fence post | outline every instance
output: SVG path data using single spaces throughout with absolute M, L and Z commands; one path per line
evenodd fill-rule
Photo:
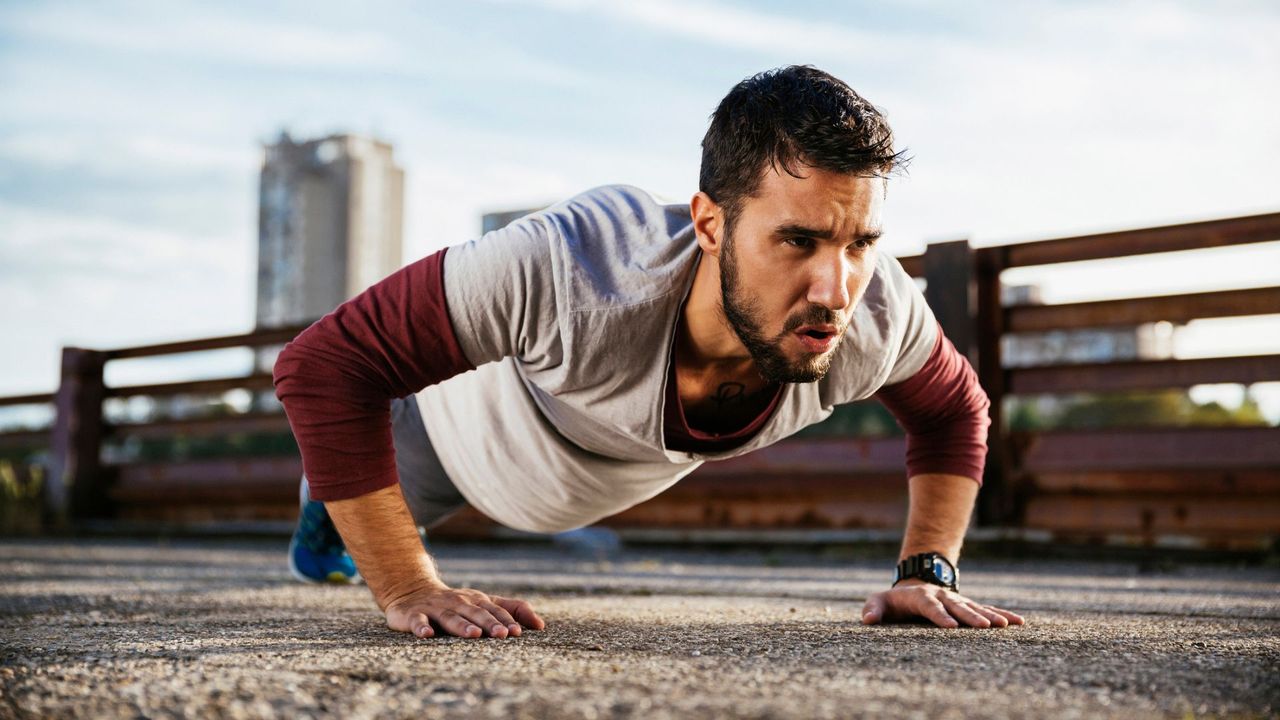
M 978 510 L 979 522 L 985 525 L 1020 525 L 1021 521 L 1016 489 L 1011 482 L 1009 442 L 1003 419 L 1005 380 L 1001 346 L 1005 320 L 1001 289 L 1001 274 L 1007 263 L 1007 248 L 998 246 L 977 249 L 975 258 L 977 302 L 975 327 L 978 377 L 991 402 L 988 455 Z
M 926 300 L 945 333 L 960 353 L 974 363 L 974 324 L 975 320 L 974 293 L 974 272 L 973 251 L 966 239 L 928 244 L 923 255 L 924 276 L 927 282 L 925 293 Z
M 51 463 L 44 494 L 47 523 L 63 529 L 70 520 L 86 517 L 100 509 L 105 498 L 101 460 L 101 449 L 104 427 L 102 415 L 102 404 L 105 396 L 104 369 L 107 353 L 72 347 L 65 347 L 62 352 L 61 381 L 55 397 L 56 416 L 51 438 Z
M 979 318 L 978 273 L 975 251 L 966 239 L 928 244 L 922 257 L 924 276 L 927 282 L 924 296 L 947 337 L 961 354 L 977 369 L 984 351 L 982 331 Z M 993 442 L 990 447 L 982 492 L 977 510 L 976 523 L 983 525 L 998 524 L 998 516 L 993 516 L 984 502 L 996 489 L 989 480 L 993 473 L 993 463 L 999 465 Z M 993 396 L 993 413 L 998 413 L 996 400 Z

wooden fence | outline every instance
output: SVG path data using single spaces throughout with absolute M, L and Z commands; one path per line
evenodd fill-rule
M 233 520 L 287 519 L 295 510 L 301 462 L 297 456 L 113 463 L 104 462 L 104 446 L 126 445 L 129 441 L 243 437 L 248 434 L 290 433 L 287 419 L 281 411 L 253 412 L 219 417 L 159 420 L 152 422 L 110 424 L 104 418 L 103 405 L 108 398 L 172 398 L 176 396 L 218 395 L 230 390 L 267 391 L 273 388 L 271 373 L 256 373 L 246 376 L 157 384 L 109 387 L 105 384 L 104 367 L 112 361 L 242 347 L 255 348 L 281 345 L 296 336 L 306 326 L 105 351 L 71 347 L 63 348 L 60 386 L 55 394 L 0 398 L 0 406 L 54 404 L 56 420 L 49 430 L 0 434 L 0 448 L 26 447 L 34 451 L 48 448 L 42 493 L 46 525 L 58 526 L 101 519 L 144 520 L 178 523 L 222 522 Z
M 1157 538 L 1193 540 L 1214 546 L 1251 546 L 1280 536 L 1280 427 L 1186 428 L 1136 427 L 1101 431 L 1053 431 L 1030 434 L 1006 434 L 992 448 L 991 486 L 984 497 L 986 518 L 1014 518 L 1020 524 L 1074 538 L 1099 539 L 1111 534 L 1152 543 Z M 1173 388 L 1216 383 L 1252 383 L 1280 380 L 1280 355 L 1062 365 L 1009 369 L 1000 358 L 1001 337 L 1007 334 L 1158 322 L 1184 323 L 1191 320 L 1280 313 L 1280 287 L 1274 287 L 1043 306 L 1000 306 L 998 280 L 1007 269 L 1230 246 L 1280 240 L 1280 213 L 986 248 L 976 250 L 978 368 L 983 384 L 994 398 L 1040 394 L 1093 393 Z M 996 408 L 997 426 L 1004 425 Z
M 1188 387 L 1199 384 L 1280 381 L 1280 355 L 1010 367 L 1001 357 L 1003 338 L 1017 334 L 1280 313 L 1280 287 L 1049 305 L 1004 305 L 1000 277 L 1008 269 L 1280 240 L 1280 213 L 1181 225 L 979 248 L 965 241 L 931 244 L 921 256 L 899 258 L 908 273 L 926 279 L 926 297 L 952 341 L 971 358 L 992 401 L 993 430 L 977 521 L 980 527 L 1029 530 L 1048 538 L 1090 542 L 1175 543 L 1214 547 L 1265 547 L 1280 535 L 1280 427 L 1148 427 L 1010 432 L 1004 415 L 1009 398 Z M 64 348 L 60 388 L 53 394 L 0 398 L 0 405 L 54 404 L 57 418 L 51 430 L 0 433 L 0 448 L 48 449 L 42 504 L 49 524 L 105 519 L 188 525 L 270 520 L 286 523 L 294 516 L 300 465 L 297 453 L 145 462 L 104 460 L 105 445 L 153 440 L 289 434 L 287 420 L 279 411 L 131 424 L 106 422 L 101 408 L 107 398 L 216 394 L 237 388 L 257 393 L 272 389 L 270 374 L 138 386 L 106 387 L 103 368 L 111 361 L 236 347 L 257 348 L 280 345 L 303 328 L 292 328 L 107 351 Z M 737 459 L 707 465 L 664 494 L 605 521 L 641 536 L 645 531 L 738 533 L 765 530 L 803 530 L 812 533 L 893 534 L 905 518 L 904 440 L 899 436 L 795 438 Z M 441 534 L 475 535 L 502 532 L 470 509 L 437 530 Z

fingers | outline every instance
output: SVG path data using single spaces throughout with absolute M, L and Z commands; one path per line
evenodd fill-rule
M 497 596 L 490 596 L 493 602 L 508 611 L 521 625 L 537 630 L 545 629 L 545 623 L 534 611 L 529 603 L 525 601 Z
M 987 628 L 991 627 L 992 623 L 990 619 L 970 605 L 966 598 L 960 596 L 944 594 L 943 603 L 945 607 L 955 619 L 972 627 Z
M 869 596 L 862 610 L 862 622 L 867 625 L 885 622 L 894 622 L 922 618 L 942 628 L 956 628 L 962 626 L 981 628 L 1002 628 L 1011 625 L 1022 625 L 1026 622 L 1019 614 L 993 606 L 979 603 L 948 589 L 921 583 L 892 588 Z
M 519 624 L 511 615 L 508 611 L 492 602 L 482 602 L 478 604 L 500 622 L 505 628 L 509 636 L 519 636 L 521 633 L 521 628 Z
M 862 611 L 862 623 L 868 625 L 875 624 L 881 621 L 884 615 L 884 601 L 882 593 L 876 593 L 869 597 Z
M 1008 618 L 996 612 L 988 606 L 983 605 L 970 601 L 966 604 L 969 608 L 985 617 L 989 622 L 991 627 L 1007 627 L 1010 622 Z
M 418 637 L 432 637 L 436 633 L 427 614 L 416 609 L 388 608 L 386 615 L 388 627 L 394 630 L 411 633 Z
M 475 624 L 468 616 L 452 608 L 447 608 L 430 613 L 432 618 L 445 632 L 455 636 L 467 638 L 479 638 L 484 634 L 480 626 Z M 459 605 L 459 610 L 463 606 Z
M 984 608 L 990 611 L 1000 615 L 1007 619 L 1009 624 L 1018 625 L 1025 625 L 1025 619 L 1021 616 L 1013 612 L 989 605 L 985 605 Z
M 937 626 L 947 628 L 955 628 L 960 625 L 957 621 L 947 610 L 942 601 L 931 595 L 925 595 L 920 610 L 920 615 L 931 621 Z
M 981 615 L 989 621 L 990 625 L 967 623 L 976 627 L 1006 627 L 1010 625 L 1025 625 L 1025 619 L 1016 613 L 993 606 L 979 603 L 962 596 L 953 595 L 952 598 L 966 608 Z
M 433 637 L 435 632 L 427 615 L 423 613 L 418 613 L 411 615 L 408 619 L 408 628 L 416 637 Z
M 441 633 L 464 638 L 492 637 L 496 638 L 519 637 L 525 627 L 541 630 L 546 624 L 525 601 L 492 596 L 473 590 L 429 591 L 394 603 L 385 610 L 390 629 L 411 633 L 420 638 L 433 637 Z
M 476 629 L 483 631 L 479 634 L 473 636 L 470 629 L 464 637 L 479 637 L 482 633 L 491 637 L 506 638 L 508 630 L 506 626 L 481 606 L 463 602 L 453 608 L 454 612 L 471 622 Z

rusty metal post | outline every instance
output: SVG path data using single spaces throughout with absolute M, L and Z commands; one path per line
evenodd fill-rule
M 44 497 L 47 524 L 64 529 L 69 521 L 100 513 L 105 497 L 101 451 L 103 432 L 102 402 L 105 396 L 104 369 L 107 353 L 79 348 L 65 347 L 62 354 L 61 379 L 55 398 L 56 417 L 51 439 L 51 466 Z
M 923 255 L 924 276 L 927 282 L 925 297 L 947 336 L 961 354 L 965 355 L 971 362 L 975 362 L 974 323 L 975 319 L 974 274 L 973 250 L 966 239 L 947 242 L 929 244 Z
M 980 382 L 991 400 L 988 451 L 983 487 L 979 497 L 978 519 L 981 524 L 989 526 L 1009 526 L 1022 524 L 1018 489 L 1012 481 L 1009 437 L 1003 421 L 1003 408 L 1005 392 L 1005 372 L 1003 366 L 1001 345 L 1005 323 L 1001 289 L 1001 274 L 1007 265 L 1007 248 L 998 246 L 977 249 L 975 253 L 976 287 L 976 332 L 977 370 Z

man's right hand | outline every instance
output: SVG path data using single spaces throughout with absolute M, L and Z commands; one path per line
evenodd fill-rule
M 454 589 L 441 584 L 399 597 L 388 604 L 385 611 L 388 626 L 394 630 L 412 633 L 418 637 L 434 637 L 438 631 L 464 638 L 477 638 L 485 636 L 500 638 L 521 636 L 523 626 L 541 631 L 546 625 L 526 601 L 492 595 L 468 588 Z
M 546 625 L 525 601 L 488 595 L 473 589 L 453 589 L 441 580 L 433 559 L 425 551 L 398 484 L 353 498 L 325 503 L 326 507 L 357 567 L 392 630 L 414 633 L 417 637 L 431 637 L 440 632 L 466 638 L 520 636 L 523 627 L 541 631 Z

